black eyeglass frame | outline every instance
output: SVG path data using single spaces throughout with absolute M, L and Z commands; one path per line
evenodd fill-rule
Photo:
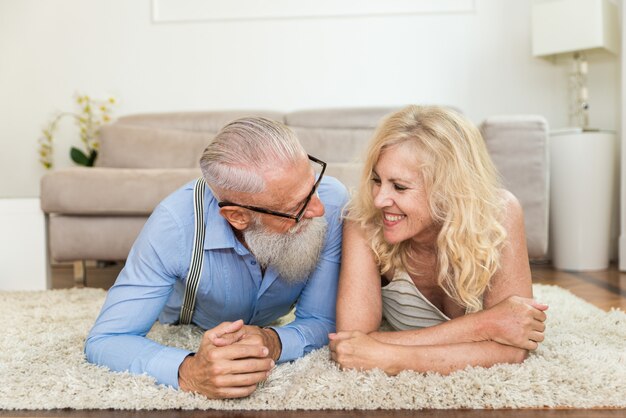
M 267 214 L 279 217 L 291 219 L 298 223 L 301 219 L 305 212 L 323 177 L 328 163 L 307 154 L 309 160 L 321 165 L 322 168 L 318 178 L 315 182 L 311 191 L 304 201 L 304 204 L 301 210 L 295 215 L 280 212 L 255 206 L 238 204 L 228 201 L 223 201 L 217 203 L 220 208 L 230 206 L 241 207 L 255 212 Z

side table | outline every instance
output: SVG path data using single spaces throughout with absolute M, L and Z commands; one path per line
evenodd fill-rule
M 609 265 L 612 211 L 615 206 L 614 185 L 617 180 L 617 142 L 616 133 L 609 131 L 584 131 L 577 129 L 554 131 L 550 134 L 550 189 L 550 223 L 553 266 L 558 269 L 576 271 L 607 269 Z

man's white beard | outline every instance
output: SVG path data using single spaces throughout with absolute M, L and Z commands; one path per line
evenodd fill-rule
M 257 218 L 243 233 L 243 237 L 249 249 L 263 268 L 273 267 L 284 280 L 291 283 L 296 283 L 305 281 L 315 268 L 325 241 L 327 222 L 324 217 L 317 217 L 294 225 L 288 232 L 284 233 L 269 232 Z

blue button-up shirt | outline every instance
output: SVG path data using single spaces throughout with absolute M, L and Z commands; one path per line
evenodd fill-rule
M 263 274 L 253 255 L 236 238 L 230 225 L 219 213 L 218 202 L 207 187 L 204 211 L 206 223 L 203 269 L 197 296 L 192 322 L 205 329 L 210 329 L 222 322 L 243 319 L 246 324 L 266 326 L 287 313 L 296 303 L 296 320 L 276 330 L 283 346 L 279 362 L 290 361 L 328 343 L 328 333 L 335 331 L 335 305 L 340 262 L 342 229 L 341 212 L 347 200 L 347 191 L 341 183 L 330 177 L 324 177 L 319 188 L 319 196 L 324 205 L 328 228 L 326 239 L 317 267 L 311 275 L 300 283 L 291 284 L 281 279 L 271 266 Z M 157 319 L 165 324 L 178 321 L 191 257 L 194 234 L 193 181 L 175 192 L 158 205 L 146 223 L 130 252 L 124 268 L 109 291 L 104 305 L 86 341 L 85 350 L 88 361 L 106 366 L 115 371 L 128 371 L 138 374 L 146 373 L 156 378 L 157 382 L 178 388 L 178 368 L 190 351 L 161 345 L 144 337 Z

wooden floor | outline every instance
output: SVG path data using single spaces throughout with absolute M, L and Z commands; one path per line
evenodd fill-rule
M 338 411 L 331 410 L 313 411 L 182 411 L 178 410 L 158 411 L 79 410 L 33 411 L 0 411 L 0 417 L 26 417 L 30 418 L 41 417 L 104 418 L 220 418 L 316 418 L 340 418 L 353 417 L 376 418 L 418 417 L 455 418 L 598 418 L 622 418 L 626 415 L 626 411 L 618 409 L 588 410 L 558 409 L 516 409 L 512 410 L 382 410 L 366 411 L 360 410 Z
M 129 411 L 107 410 L 67 410 L 45 411 L 0 411 L 0 417 L 26 417 L 31 418 L 48 417 L 97 418 L 220 418 L 338 418 L 354 417 L 375 418 L 421 417 L 452 418 L 592 418 L 623 418 L 626 414 L 625 410 L 617 409 L 587 410 L 559 409 L 510 409 L 508 410 L 382 410 L 366 411 L 360 410 L 338 411 L 331 410 L 313 411 L 182 411 L 178 410 L 158 411 Z
M 188 411 L 175 410 L 161 411 L 73 410 L 33 411 L 0 411 L 0 417 L 38 417 L 141 418 L 145 417 L 168 418 L 215 418 L 219 417 L 236 418 L 264 418 L 277 417 L 281 418 L 346 417 L 426 417 L 469 418 L 496 417 L 509 418 L 556 417 L 581 418 L 626 417 L 626 409 L 599 409 L 589 410 L 567 409 L 510 409 L 508 410 L 433 410 L 411 411 L 402 410 L 348 411 Z M 626 310 L 626 273 L 619 272 L 613 264 L 609 270 L 597 272 L 574 272 L 556 271 L 548 265 L 534 264 L 531 269 L 534 283 L 557 285 L 567 289 L 576 295 L 605 310 L 616 308 Z M 108 289 L 113 283 L 122 266 L 121 264 L 99 265 L 92 264 L 87 267 L 86 286 Z M 74 286 L 72 264 L 54 266 L 52 270 L 52 288 L 65 288 Z
M 554 270 L 550 265 L 531 265 L 532 275 L 534 283 L 556 285 L 567 289 L 577 296 L 607 311 L 613 308 L 618 308 L 626 311 L 626 273 L 618 271 L 616 265 L 611 265 L 609 269 L 604 271 L 588 272 L 571 272 Z

